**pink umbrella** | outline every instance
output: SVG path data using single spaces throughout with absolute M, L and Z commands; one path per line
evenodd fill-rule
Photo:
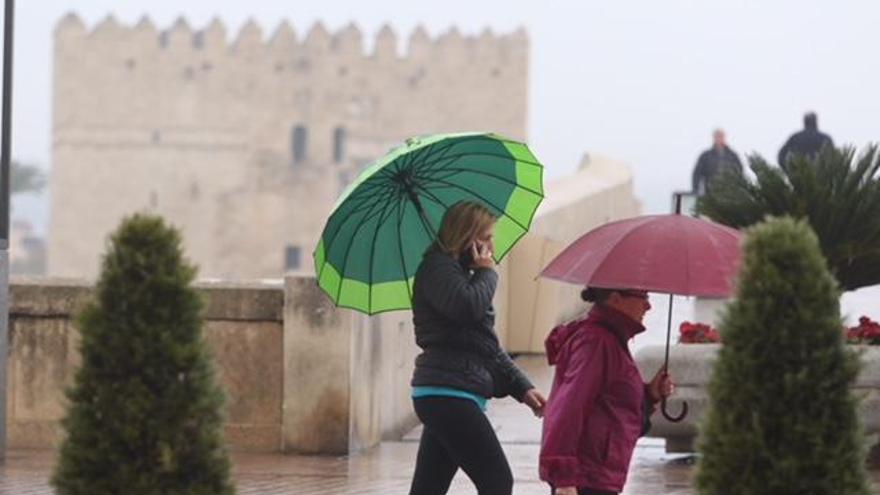
M 688 216 L 672 214 L 642 216 L 605 224 L 585 234 L 567 247 L 542 271 L 541 276 L 576 284 L 603 288 L 636 289 L 670 294 L 665 364 L 668 365 L 672 310 L 672 295 L 723 297 L 731 294 L 740 262 L 740 233 L 733 229 L 708 221 Z M 678 417 L 670 417 L 663 403 L 663 415 L 671 421 L 679 421 L 687 414 L 687 403 Z
M 674 214 L 642 216 L 605 224 L 587 233 L 572 243 L 542 271 L 541 276 L 572 283 L 607 288 L 626 288 L 680 295 L 723 297 L 732 293 L 732 281 L 738 271 L 740 256 L 740 235 L 738 231 L 715 223 L 688 216 Z

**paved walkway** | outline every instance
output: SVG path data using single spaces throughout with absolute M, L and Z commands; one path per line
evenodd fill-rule
M 234 455 L 234 475 L 240 495 L 295 494 L 299 495 L 362 494 L 407 494 L 416 454 L 419 431 L 415 429 L 400 442 L 387 442 L 366 453 L 349 457 L 317 457 L 241 454 Z M 536 467 L 541 424 L 525 407 L 511 400 L 491 402 L 489 414 L 504 445 L 516 479 L 514 493 L 518 495 L 545 495 L 550 492 L 537 478 Z M 662 443 L 648 438 L 642 441 L 637 449 L 625 495 L 691 495 L 696 493 L 689 486 L 693 471 L 692 459 L 687 456 L 665 454 Z M 53 493 L 47 482 L 54 460 L 53 452 L 16 450 L 9 453 L 6 463 L 0 465 L 0 495 L 49 495 Z M 548 390 L 552 372 L 542 364 L 542 358 L 527 358 L 520 361 L 542 390 Z M 449 493 L 459 495 L 476 493 L 468 479 L 459 472 Z M 880 471 L 873 470 L 875 493 L 880 493 Z

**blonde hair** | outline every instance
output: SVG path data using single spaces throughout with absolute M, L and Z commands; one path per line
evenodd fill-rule
M 462 254 L 477 237 L 481 233 L 492 226 L 496 222 L 497 218 L 490 210 L 481 204 L 470 201 L 461 201 L 453 205 L 444 215 L 437 236 L 437 244 L 440 250 L 457 258 Z

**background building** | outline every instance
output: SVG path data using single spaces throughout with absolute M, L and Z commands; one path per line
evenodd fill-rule
M 169 29 L 159 32 L 147 18 L 130 28 L 109 17 L 90 32 L 74 14 L 61 19 L 55 30 L 53 125 L 49 251 L 50 275 L 95 277 L 107 235 L 125 215 L 144 210 L 161 214 L 183 230 L 186 251 L 200 267 L 202 278 L 275 278 L 287 271 L 312 271 L 311 255 L 326 218 L 340 191 L 364 166 L 409 136 L 430 133 L 486 129 L 518 139 L 526 139 L 528 60 L 528 41 L 524 31 L 498 36 L 487 32 L 478 37 L 463 37 L 454 29 L 434 41 L 421 28 L 410 35 L 402 56 L 397 35 L 387 27 L 378 34 L 370 53 L 365 53 L 361 32 L 353 26 L 331 34 L 319 23 L 301 38 L 284 22 L 265 40 L 260 26 L 248 22 L 229 44 L 223 24 L 216 21 L 196 32 L 182 19 Z

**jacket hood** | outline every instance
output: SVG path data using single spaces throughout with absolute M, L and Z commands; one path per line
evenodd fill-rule
M 591 324 L 599 324 L 609 329 L 625 343 L 636 335 L 645 331 L 645 327 L 617 310 L 600 304 L 595 304 L 586 316 L 579 318 L 558 326 L 553 329 L 545 340 L 545 349 L 549 365 L 555 365 L 562 349 L 571 336 L 582 328 Z
M 553 329 L 545 340 L 545 349 L 549 365 L 555 365 L 561 350 L 570 337 L 578 330 L 586 318 L 581 318 L 558 326 Z

